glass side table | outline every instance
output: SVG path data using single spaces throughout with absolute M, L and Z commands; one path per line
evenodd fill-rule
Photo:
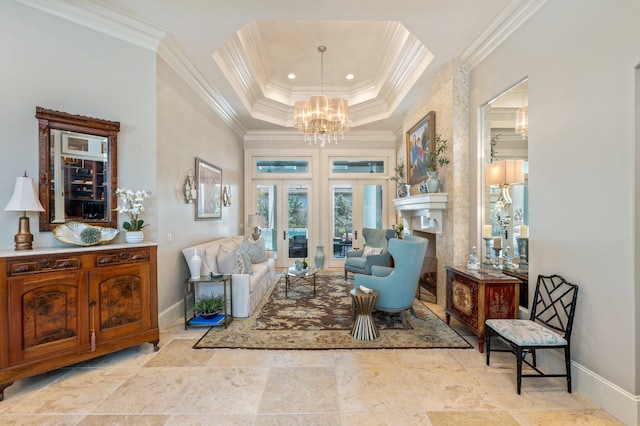
M 233 296 L 232 275 L 228 274 L 221 274 L 219 275 L 205 276 L 195 279 L 189 278 L 185 279 L 183 284 L 184 306 L 184 311 L 185 331 L 191 326 L 213 326 L 226 328 L 233 320 Z M 199 286 L 204 284 L 209 285 L 222 285 L 222 291 L 224 303 L 223 308 L 223 312 L 210 319 L 205 318 L 201 316 L 196 316 L 194 312 L 191 318 L 188 318 L 187 298 L 192 286 L 194 305 L 197 299 L 198 291 Z M 230 306 L 229 313 L 227 307 Z

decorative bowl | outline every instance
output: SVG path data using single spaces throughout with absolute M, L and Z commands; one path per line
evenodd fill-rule
M 65 243 L 83 246 L 89 246 L 101 244 L 105 244 L 113 240 L 118 235 L 119 230 L 112 228 L 108 228 L 90 225 L 78 222 L 71 222 L 57 226 L 53 231 L 53 235 L 57 240 Z

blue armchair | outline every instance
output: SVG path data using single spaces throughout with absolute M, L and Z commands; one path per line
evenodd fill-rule
M 390 261 L 390 256 L 387 249 L 388 242 L 395 234 L 394 230 L 367 228 L 363 228 L 362 234 L 364 238 L 364 247 L 361 249 L 347 251 L 344 267 L 345 280 L 347 280 L 347 272 L 351 272 L 355 274 L 371 274 L 371 268 L 373 265 L 388 266 Z M 370 254 L 363 258 L 366 247 L 375 248 L 383 248 L 382 253 L 378 254 Z
M 389 240 L 388 249 L 394 261 L 394 267 L 376 266 L 371 267 L 372 276 L 356 274 L 354 278 L 354 292 L 360 285 L 379 291 L 380 294 L 373 309 L 388 312 L 400 312 L 404 328 L 408 328 L 406 313 L 412 308 L 428 243 L 426 239 L 417 237 L 405 236 L 405 240 L 395 239 Z

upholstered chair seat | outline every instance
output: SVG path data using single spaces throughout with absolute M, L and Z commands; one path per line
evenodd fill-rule
M 363 274 L 370 275 L 372 265 L 388 266 L 390 261 L 390 256 L 387 248 L 388 242 L 395 234 L 394 230 L 367 228 L 363 228 L 362 234 L 364 238 L 364 245 L 362 249 L 354 250 L 350 250 L 346 252 L 345 267 L 344 265 L 345 281 L 347 278 L 347 272 L 351 272 L 355 274 Z

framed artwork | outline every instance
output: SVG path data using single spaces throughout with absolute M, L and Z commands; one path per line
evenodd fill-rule
M 408 162 L 407 167 L 407 182 L 410 184 L 417 184 L 427 179 L 426 168 L 426 153 L 435 149 L 435 112 L 431 111 L 406 133 L 406 157 Z
M 209 163 L 199 158 L 196 158 L 196 173 L 197 199 L 195 220 L 205 220 L 221 218 L 221 210 L 222 173 L 220 169 Z

